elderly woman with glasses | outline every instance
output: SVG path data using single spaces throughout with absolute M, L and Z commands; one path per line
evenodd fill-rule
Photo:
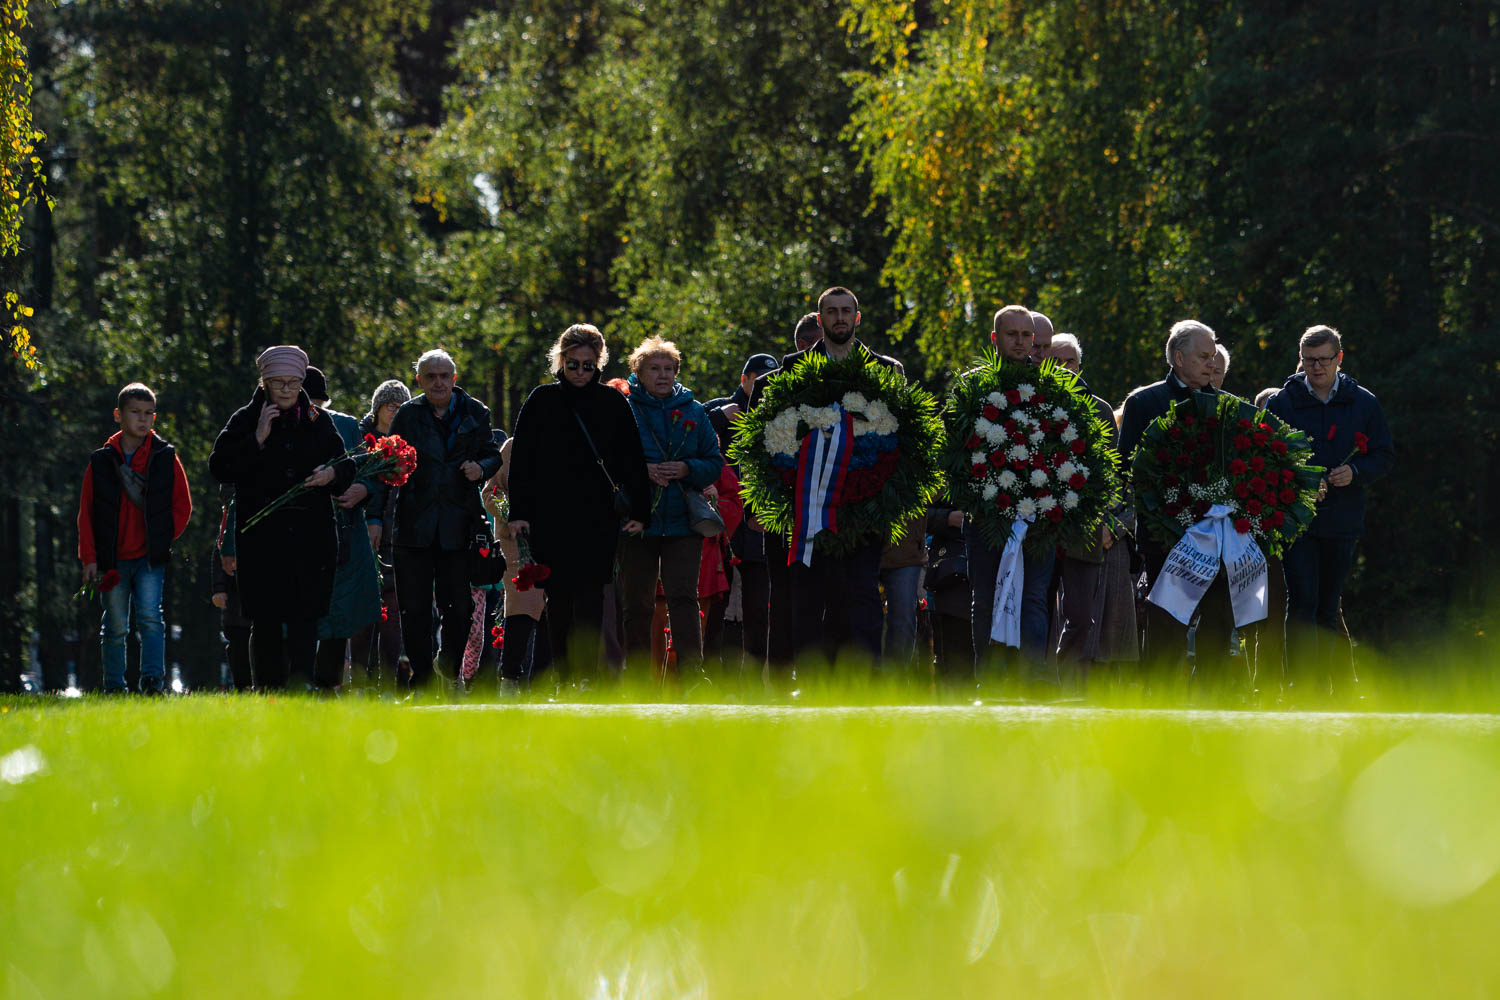
M 279 346 L 268 349 L 256 360 L 261 379 L 249 403 L 235 412 L 215 439 L 209 466 L 217 480 L 236 486 L 235 536 L 239 590 L 243 614 L 251 620 L 251 673 L 256 690 L 285 688 L 290 669 L 303 676 L 313 676 L 318 620 L 328 612 L 337 560 L 338 538 L 331 497 L 345 493 L 356 472 L 332 419 L 312 402 L 303 387 L 309 357 L 297 346 Z M 300 484 L 309 488 L 253 525 L 249 523 L 288 490 Z
M 550 352 L 550 367 L 556 380 L 533 390 L 517 415 L 509 476 L 510 530 L 528 539 L 534 560 L 551 570 L 546 580 L 548 629 L 554 663 L 565 680 L 570 669 L 585 680 L 597 670 L 603 619 L 603 588 L 613 577 L 617 544 L 621 534 L 638 535 L 650 512 L 650 489 L 640 437 L 630 405 L 620 393 L 601 382 L 601 371 L 610 356 L 601 333 L 592 325 L 580 324 L 565 329 Z

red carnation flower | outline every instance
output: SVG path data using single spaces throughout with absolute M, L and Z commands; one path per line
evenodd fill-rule
M 982 412 L 983 418 L 992 422 L 998 420 L 1000 413 L 999 409 L 992 404 L 988 404 L 983 407 Z
M 1239 418 L 1236 423 L 1236 428 L 1247 431 L 1252 429 L 1253 425 L 1249 419 L 1245 418 Z
M 1040 392 L 1035 392 L 1032 401 L 1034 405 L 1040 405 L 1046 403 L 1046 397 L 1044 393 Z
M 1011 389 L 1006 392 L 1006 399 L 1013 405 L 1018 404 L 1022 401 L 1018 390 L 1014 389 Z
M 371 433 L 367 433 L 364 437 L 363 442 L 364 446 L 368 449 L 374 449 L 377 445 L 377 439 L 375 435 Z
M 1012 468 L 1018 471 L 1025 470 L 1028 466 L 1027 462 L 1020 459 L 1016 459 L 1011 462 Z
M 1280 509 L 1273 512 L 1272 517 L 1275 527 L 1279 528 L 1285 523 L 1285 515 Z
M 1180 479 L 1177 475 L 1169 473 L 1164 476 L 1163 479 L 1164 485 L 1170 488 L 1177 488 L 1180 484 Z
M 1291 469 L 1283 469 L 1281 472 L 1281 479 L 1283 483 L 1292 483 L 1295 477 L 1295 472 Z
M 1292 488 L 1287 488 L 1279 491 L 1278 498 L 1282 504 L 1290 505 L 1296 502 L 1296 493 Z
M 1182 512 L 1183 508 L 1180 503 L 1168 503 L 1163 509 L 1165 514 L 1170 517 L 1176 517 Z
M 1248 484 L 1244 482 L 1242 482 L 1235 484 L 1234 489 L 1237 496 L 1243 499 L 1248 497 L 1250 493 Z
M 1259 477 L 1254 477 L 1249 482 L 1249 486 L 1252 493 L 1259 495 L 1265 493 L 1268 487 L 1265 481 Z
M 1085 477 L 1080 473 L 1076 473 L 1068 479 L 1069 486 L 1074 490 L 1079 490 L 1083 489 L 1086 483 Z
M 1205 422 L 1206 426 L 1210 428 L 1216 428 L 1220 425 L 1219 417 L 1210 415 Z
M 1361 454 L 1367 454 L 1369 440 L 1368 435 L 1362 432 L 1356 432 L 1354 436 L 1354 442 L 1356 450 Z
M 1260 514 L 1263 508 L 1261 501 L 1252 499 L 1246 503 L 1246 512 L 1250 515 L 1254 516 Z
M 971 451 L 979 449 L 982 443 L 981 439 L 977 433 L 975 434 L 971 434 L 966 443 L 966 448 Z
M 990 464 L 996 467 L 1003 467 L 1006 460 L 1004 453 L 998 449 L 991 452 L 989 458 Z
M 1241 434 L 1234 437 L 1232 442 L 1233 446 L 1236 450 L 1247 450 L 1251 445 L 1251 441 L 1248 436 Z
M 1257 455 L 1252 457 L 1250 461 L 1250 467 L 1254 472 L 1259 473 L 1263 471 L 1265 467 L 1265 461 L 1263 457 Z
M 1237 532 L 1244 534 L 1250 532 L 1252 527 L 1251 522 L 1246 518 L 1242 517 L 1233 522 Z
M 1040 454 L 1033 456 L 1031 462 L 1031 466 L 1036 469 L 1040 469 L 1045 470 L 1048 463 L 1046 457 Z
M 1191 455 L 1187 453 L 1179 453 L 1176 457 L 1175 461 L 1177 466 L 1183 468 L 1187 468 L 1192 465 L 1193 460 Z
M 1001 509 L 1008 509 L 1012 503 L 1011 497 L 1007 494 L 1002 492 L 998 494 L 995 499 L 996 506 Z
M 1164 463 L 1169 462 L 1171 458 L 1170 452 L 1164 448 L 1158 448 L 1155 453 L 1156 461 Z
M 1061 508 L 1055 506 L 1047 512 L 1048 518 L 1053 522 L 1059 522 L 1062 518 L 1062 512 Z
M 1276 527 L 1276 523 L 1273 517 L 1269 515 L 1261 518 L 1259 523 L 1262 530 L 1268 532 L 1272 530 Z
M 675 422 L 680 420 L 683 415 L 682 411 L 679 409 L 673 409 L 670 414 L 671 419 Z
M 1269 441 L 1269 434 L 1265 431 L 1258 431 L 1253 436 L 1253 440 L 1256 446 L 1264 447 Z
M 1229 469 L 1230 473 L 1237 476 L 1245 474 L 1248 468 L 1247 464 L 1242 459 L 1234 459 L 1229 464 Z
M 1060 449 L 1052 454 L 1051 465 L 1054 467 L 1060 466 L 1063 462 L 1067 461 L 1068 455 L 1066 451 Z
M 1174 425 L 1168 429 L 1168 435 L 1173 441 L 1182 439 L 1183 433 L 1182 428 Z
M 1337 431 L 1337 424 L 1331 424 L 1326 436 L 1326 440 L 1331 441 L 1335 439 Z
M 1081 437 L 1072 441 L 1070 447 L 1071 451 L 1075 454 L 1083 454 L 1086 450 L 1087 446 Z
M 1211 441 L 1211 436 L 1207 430 L 1198 432 L 1196 439 L 1197 443 L 1201 445 L 1208 445 Z
M 1027 438 L 1025 434 L 1019 430 L 1017 430 L 1010 433 L 1010 441 L 1014 444 L 1026 444 Z
M 1002 426 L 1008 433 L 1017 431 L 1019 427 L 1014 419 L 1007 418 L 1003 423 Z
M 1191 413 L 1186 413 L 1181 416 L 1180 420 L 1183 425 L 1190 427 L 1195 426 L 1196 422 L 1196 417 Z
M 979 464 L 974 464 L 971 469 L 972 476 L 976 479 L 982 479 L 986 476 L 987 466 L 981 463 Z
M 1278 439 L 1270 442 L 1271 449 L 1278 455 L 1285 455 L 1287 451 L 1287 446 L 1285 442 Z
M 1039 429 L 1045 433 L 1049 433 L 1052 429 L 1051 421 L 1045 418 L 1041 418 L 1038 423 Z
M 117 569 L 110 569 L 101 576 L 96 588 L 97 592 L 101 594 L 109 592 L 113 589 L 120 583 L 121 577 Z
M 690 419 L 683 422 L 684 429 L 691 432 L 696 426 L 696 421 Z

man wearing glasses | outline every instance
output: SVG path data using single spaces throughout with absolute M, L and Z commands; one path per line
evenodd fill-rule
M 1333 693 L 1334 683 L 1333 656 L 1342 642 L 1340 623 L 1341 590 L 1364 526 L 1364 488 L 1387 473 L 1395 457 L 1390 434 L 1381 406 L 1375 396 L 1339 369 L 1343 358 L 1340 333 L 1328 326 L 1312 326 L 1302 334 L 1299 346 L 1299 369 L 1267 403 L 1266 409 L 1311 438 L 1314 462 L 1327 468 L 1326 494 L 1308 531 L 1286 552 L 1283 561 L 1287 592 L 1286 634 L 1288 663 L 1287 682 L 1291 698 Z M 1352 672 L 1338 671 L 1338 676 L 1353 680 Z
M 418 451 L 418 466 L 396 496 L 393 555 L 403 641 L 412 668 L 411 685 L 419 688 L 432 681 L 433 671 L 431 606 L 435 595 L 441 622 L 441 657 L 446 679 L 456 679 L 470 627 L 473 608 L 468 576 L 469 550 L 483 515 L 479 487 L 500 467 L 500 454 L 492 436 L 489 409 L 456 386 L 456 363 L 446 351 L 435 349 L 423 353 L 414 366 L 421 393 L 399 407 L 389 430 Z M 383 509 L 383 497 L 377 497 L 373 509 Z

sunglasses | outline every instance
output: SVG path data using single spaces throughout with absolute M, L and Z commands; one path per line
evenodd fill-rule
M 581 370 L 585 372 L 592 372 L 596 371 L 596 363 L 584 361 L 582 362 L 570 359 L 565 362 L 565 368 L 569 371 L 576 371 Z

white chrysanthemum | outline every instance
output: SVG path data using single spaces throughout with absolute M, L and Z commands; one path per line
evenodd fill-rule
M 1012 461 L 1025 461 L 1030 459 L 1031 455 L 1030 450 L 1023 444 L 1015 444 L 1008 450 L 1007 455 Z
M 1003 393 L 999 391 L 993 391 L 986 398 L 989 403 L 998 407 L 1004 405 L 1006 401 Z
M 1007 490 L 1011 489 L 1018 483 L 1018 476 L 1011 469 L 1005 469 L 1000 474 L 997 480 L 1000 487 Z
M 975 426 L 975 432 L 982 436 L 986 436 L 990 429 L 997 425 L 982 416 L 976 419 Z
M 1037 512 L 1037 507 L 1035 501 L 1030 498 L 1024 498 L 1016 504 L 1016 513 L 1022 519 L 1033 518 Z
M 992 423 L 987 432 L 983 435 L 986 441 L 992 446 L 997 446 L 1003 443 L 1007 440 L 1007 434 L 1001 425 Z
M 1067 412 L 1061 406 L 1054 406 L 1052 410 L 1052 415 L 1054 419 L 1063 420 L 1067 418 Z
M 1057 506 L 1057 502 L 1055 498 L 1049 495 L 1041 498 L 1037 501 L 1038 510 L 1044 513 Z
M 860 392 L 852 391 L 843 396 L 841 401 L 844 408 L 853 412 L 868 415 L 869 402 Z
M 1038 429 L 1033 431 L 1028 435 L 1028 439 L 1033 443 L 1040 444 L 1045 439 L 1046 435 L 1042 430 Z
M 1016 422 L 1018 425 L 1024 423 L 1027 419 L 1025 412 L 1019 409 L 1015 409 L 1010 412 L 1009 419 Z
M 795 455 L 798 449 L 798 439 L 796 435 L 799 414 L 798 410 L 788 409 L 768 423 L 765 438 L 765 448 L 771 455 Z
M 1032 486 L 1038 488 L 1046 486 L 1048 482 L 1048 476 L 1045 470 L 1039 469 L 1032 469 L 1029 479 Z
M 1061 433 L 1060 438 L 1065 443 L 1070 443 L 1079 437 L 1075 428 L 1070 423 Z
M 1062 502 L 1063 509 L 1070 511 L 1076 509 L 1080 501 L 1079 494 L 1070 490 L 1065 493 Z
M 871 425 L 872 433 L 883 435 L 896 434 L 898 427 L 898 422 L 887 404 L 879 399 L 868 402 L 866 413 Z
M 1029 384 L 1022 384 L 1017 386 L 1017 390 L 1022 401 L 1029 401 L 1035 394 L 1035 390 L 1033 386 Z
M 971 465 L 975 465 L 986 464 L 988 460 L 987 454 L 982 451 L 973 451 L 970 456 L 971 460 Z
M 1066 481 L 1072 477 L 1078 469 L 1072 461 L 1065 461 L 1055 470 L 1059 480 Z
M 987 482 L 984 486 L 982 492 L 982 496 L 985 501 L 993 501 L 999 491 L 998 486 L 992 482 Z

